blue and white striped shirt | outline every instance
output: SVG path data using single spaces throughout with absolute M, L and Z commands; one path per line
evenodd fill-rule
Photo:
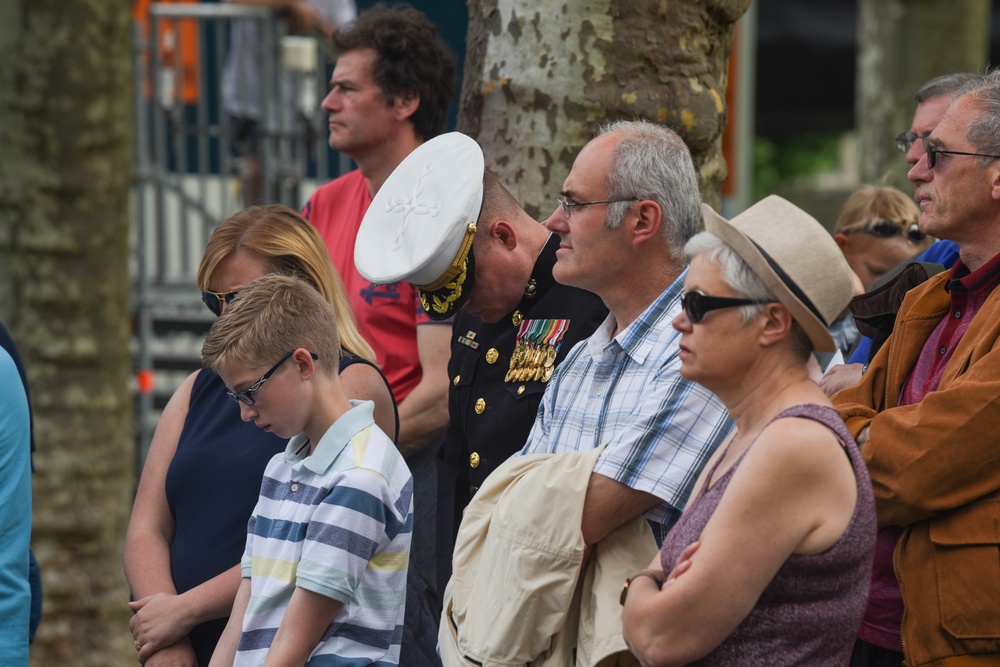
M 373 403 L 353 401 L 354 406 L 328 429 L 310 457 L 304 434 L 290 440 L 285 453 L 276 455 L 266 467 L 258 502 L 248 525 L 248 539 L 242 562 L 242 575 L 251 578 L 251 597 L 244 620 L 234 666 L 262 665 L 296 586 L 344 603 L 306 663 L 314 667 L 332 664 L 398 666 L 412 523 L 412 476 L 392 441 L 373 422 Z
M 612 339 L 616 321 L 611 314 L 592 336 L 577 344 L 555 371 L 542 398 L 537 418 L 521 454 L 577 451 L 607 444 L 594 471 L 635 489 L 653 494 L 664 501 L 644 515 L 667 528 L 676 521 L 704 464 L 733 427 L 726 410 L 714 393 L 679 376 L 679 334 L 670 324 L 679 313 L 686 269 L 642 314 Z

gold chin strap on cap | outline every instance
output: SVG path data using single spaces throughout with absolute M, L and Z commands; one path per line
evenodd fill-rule
M 429 285 L 417 285 L 420 292 L 432 293 L 447 287 L 452 293 L 444 299 L 437 296 L 433 297 L 434 303 L 430 306 L 435 312 L 443 314 L 450 310 L 450 305 L 462 295 L 462 289 L 467 277 L 467 257 L 472 246 L 476 228 L 476 222 L 469 222 L 460 248 L 451 264 L 437 281 Z M 427 310 L 428 304 L 424 294 L 420 294 L 423 305 Z

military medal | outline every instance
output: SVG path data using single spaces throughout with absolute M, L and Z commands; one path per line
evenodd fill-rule
M 512 320 L 518 327 L 515 347 L 511 355 L 508 370 L 504 378 L 504 382 L 515 383 L 531 381 L 547 382 L 552 374 L 559 349 L 570 322 L 568 319 L 540 319 L 536 320 L 522 319 L 518 310 Z M 493 364 L 488 351 L 487 362 Z

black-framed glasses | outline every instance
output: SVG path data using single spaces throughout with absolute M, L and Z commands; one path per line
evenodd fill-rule
M 908 224 L 895 222 L 887 219 L 883 219 L 872 222 L 860 227 L 843 229 L 838 233 L 848 234 L 858 232 L 863 232 L 881 238 L 891 238 L 903 234 L 908 241 L 915 244 L 919 244 L 925 241 L 927 235 L 920 230 L 917 222 L 913 222 Z
M 981 157 L 995 159 L 1000 159 L 1000 155 L 983 154 L 968 152 L 943 150 L 928 143 L 928 139 L 924 137 L 923 142 L 927 155 L 929 169 L 934 169 L 937 163 L 937 155 L 957 155 Z
M 238 295 L 239 290 L 220 293 L 208 291 L 202 291 L 202 300 L 212 313 L 217 316 L 221 315 L 223 302 L 227 305 Z
M 897 149 L 904 154 L 908 152 L 909 150 L 918 139 L 924 139 L 920 136 L 911 131 L 907 131 L 901 133 L 895 137 L 896 145 Z
M 557 200 L 563 214 L 567 219 L 571 217 L 571 210 L 576 207 L 581 207 L 600 204 L 606 204 L 624 202 L 637 202 L 642 200 L 638 198 L 630 198 L 584 202 L 571 202 L 560 196 Z
M 255 403 L 254 395 L 269 378 L 277 371 L 279 367 L 293 355 L 296 350 L 292 350 L 287 353 L 256 382 L 248 388 L 244 390 L 235 392 L 227 389 L 227 395 L 233 400 L 252 407 Z M 318 356 L 314 353 L 310 352 L 313 359 L 318 361 Z
M 685 293 L 681 301 L 682 307 L 690 323 L 697 323 L 703 320 L 706 314 L 711 311 L 726 308 L 750 305 L 761 305 L 774 302 L 775 301 L 744 298 L 710 296 L 699 290 L 692 290 Z

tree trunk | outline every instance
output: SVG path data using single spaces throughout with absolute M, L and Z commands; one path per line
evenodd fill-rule
M 666 124 L 677 131 L 689 145 L 699 172 L 703 198 L 718 209 L 726 168 L 721 151 L 721 136 L 726 118 L 725 97 L 728 57 L 732 44 L 733 25 L 749 5 L 749 0 L 563 0 L 542 5 L 530 0 L 470 0 L 466 63 L 458 125 L 460 130 L 476 138 L 484 148 L 487 166 L 497 174 L 531 215 L 544 218 L 554 209 L 556 197 L 578 151 L 604 122 L 639 117 Z
M 6 0 L 0 9 L 0 146 L 0 317 L 9 325 L 25 360 L 32 395 L 37 452 L 35 456 L 33 546 L 42 568 L 45 609 L 32 651 L 31 665 L 132 665 L 136 658 L 127 626 L 129 614 L 120 554 L 134 486 L 134 453 L 130 390 L 128 274 L 132 126 L 130 3 L 101 0 Z
M 915 106 L 914 95 L 920 86 L 933 77 L 954 72 L 983 72 L 987 63 L 990 16 L 990 3 L 986 0 L 860 0 L 858 30 L 859 45 L 856 116 L 859 134 L 861 182 L 873 184 L 886 177 L 888 183 L 909 192 L 913 189 L 905 178 L 907 166 L 895 146 L 894 137 L 910 128 Z

